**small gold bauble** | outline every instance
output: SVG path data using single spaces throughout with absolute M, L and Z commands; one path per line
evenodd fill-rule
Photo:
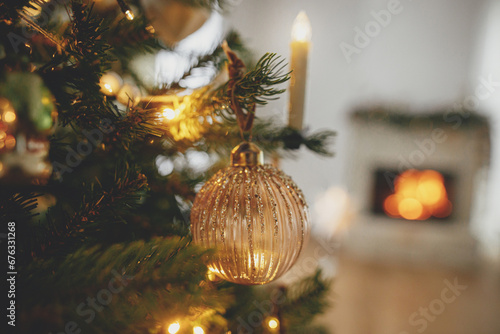
M 308 208 L 301 191 L 291 179 L 280 170 L 270 165 L 262 165 L 262 153 L 255 144 L 245 142 L 233 149 L 231 156 L 231 166 L 219 171 L 204 185 L 196 197 L 191 214 L 191 228 L 194 242 L 206 248 L 216 248 L 216 252 L 208 266 L 210 270 L 223 279 L 235 283 L 249 285 L 270 283 L 290 269 L 297 259 L 309 234 L 310 226 Z

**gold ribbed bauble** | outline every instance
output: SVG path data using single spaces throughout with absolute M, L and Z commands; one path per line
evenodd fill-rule
M 248 285 L 263 284 L 273 281 L 289 270 L 296 261 L 309 235 L 310 226 L 308 208 L 301 191 L 291 179 L 280 170 L 270 165 L 262 165 L 262 153 L 258 147 L 252 143 L 244 142 L 232 150 L 231 157 L 231 166 L 219 171 L 205 184 L 197 195 L 191 213 L 191 228 L 194 242 L 206 248 L 216 248 L 216 253 L 209 264 L 209 269 L 223 279 L 235 283 Z

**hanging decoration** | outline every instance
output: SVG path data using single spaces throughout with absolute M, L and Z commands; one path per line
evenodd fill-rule
M 52 132 L 57 115 L 52 96 L 40 77 L 33 73 L 14 73 L 8 74 L 0 88 L 0 183 L 19 184 L 33 183 L 42 184 L 46 182 L 52 173 L 52 165 L 48 159 L 49 145 L 48 135 Z
M 244 141 L 232 150 L 230 166 L 216 173 L 202 188 L 195 198 L 191 214 L 191 229 L 194 242 L 204 247 L 218 249 L 208 266 L 209 270 L 227 281 L 245 285 L 266 284 L 278 278 L 291 268 L 297 259 L 309 235 L 310 226 L 308 208 L 302 193 L 292 179 L 273 166 L 262 164 L 263 153 L 254 143 Z M 244 63 L 225 45 L 224 47 L 229 60 L 228 68 L 230 75 L 228 86 L 228 92 L 231 97 L 231 109 L 235 111 L 242 138 L 245 133 L 251 133 L 254 116 L 255 106 L 245 112 L 238 104 L 234 94 L 235 85 L 238 78 L 244 74 Z

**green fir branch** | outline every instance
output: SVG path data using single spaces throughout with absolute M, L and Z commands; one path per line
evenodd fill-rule
M 230 294 L 231 290 L 216 291 L 204 282 L 207 269 L 203 262 L 210 253 L 189 245 L 189 238 L 156 238 L 147 242 L 139 241 L 123 244 L 116 244 L 109 247 L 101 246 L 79 249 L 58 263 L 53 260 L 35 262 L 23 272 L 30 272 L 29 276 L 20 276 L 20 285 L 24 287 L 21 292 L 23 299 L 30 302 L 23 306 L 24 317 L 36 318 L 38 310 L 54 311 L 48 319 L 44 319 L 43 328 L 50 330 L 64 329 L 64 325 L 69 321 L 75 321 L 85 330 L 94 333 L 136 333 L 161 327 L 165 323 L 176 321 L 180 318 L 194 317 L 199 314 L 196 310 L 212 310 L 207 316 L 215 316 L 223 312 L 232 298 Z M 110 293 L 114 301 L 108 305 L 101 306 L 101 311 L 95 312 L 96 317 L 86 324 L 87 314 L 82 315 L 82 311 L 90 309 L 88 297 L 98 303 L 100 291 L 110 289 L 110 284 L 116 289 Z M 30 326 L 30 323 L 24 323 L 22 327 Z
M 281 94 L 287 90 L 274 87 L 284 83 L 290 79 L 290 72 L 283 73 L 287 65 L 284 59 L 274 53 L 267 53 L 261 57 L 253 69 L 244 74 L 241 78 L 236 81 L 234 93 L 241 108 L 249 111 L 252 110 L 254 105 L 266 105 L 268 101 L 278 99 L 277 95 Z M 228 93 L 228 84 L 220 88 L 217 95 L 215 96 L 215 100 L 221 107 L 230 105 L 230 97 Z
M 315 274 L 306 278 L 287 289 L 286 302 L 280 308 L 285 320 L 287 329 L 292 333 L 308 333 L 305 329 L 311 324 L 315 316 L 324 312 L 329 305 L 327 295 L 331 282 L 321 277 L 321 270 L 317 270 Z

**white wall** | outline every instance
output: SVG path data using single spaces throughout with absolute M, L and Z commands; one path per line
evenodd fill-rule
M 478 36 L 483 35 L 486 28 L 481 24 L 489 10 L 484 0 L 400 0 L 391 22 L 372 38 L 369 45 L 353 56 L 349 64 L 339 46 L 342 42 L 354 44 L 355 26 L 364 29 L 367 23 L 374 20 L 372 13 L 388 9 L 396 0 L 317 0 L 309 1 L 287 0 L 234 0 L 234 8 L 228 17 L 230 24 L 240 32 L 249 47 L 259 56 L 268 51 L 276 52 L 289 58 L 290 31 L 294 18 L 300 10 L 305 10 L 311 21 L 313 32 L 313 46 L 310 58 L 305 124 L 314 130 L 327 128 L 336 130 L 338 134 L 334 148 L 338 155 L 332 159 L 323 159 L 302 150 L 296 160 L 283 161 L 282 167 L 302 187 L 311 204 L 318 195 L 333 185 L 344 186 L 348 172 L 349 138 L 348 113 L 358 105 L 381 103 L 394 103 L 418 112 L 449 106 L 461 101 L 473 92 L 478 80 L 478 74 L 485 71 L 484 66 L 477 70 L 483 62 L 483 47 Z M 270 105 L 267 111 L 286 119 L 286 96 L 279 101 Z M 489 38 L 497 42 L 496 53 L 490 63 L 500 64 L 500 32 Z M 500 214 L 490 211 L 489 223 L 480 222 L 481 227 L 488 226 L 487 235 L 495 225 L 494 218 Z M 494 184 L 489 186 L 500 190 L 500 172 Z M 496 191 L 491 201 L 500 200 L 500 193 Z M 500 81 L 500 66 L 496 66 Z M 500 104 L 500 95 L 494 106 Z
M 483 112 L 488 115 L 491 121 L 492 133 L 492 152 L 491 167 L 489 173 L 488 183 L 486 184 L 487 200 L 484 212 L 484 218 L 476 224 L 476 231 L 483 242 L 487 254 L 500 257 L 500 206 L 498 205 L 500 198 L 500 81 L 500 1 L 494 0 L 489 0 L 483 8 L 483 18 L 475 50 L 475 57 L 471 73 L 471 80 L 475 85 L 480 84 L 481 80 L 486 78 L 494 82 L 493 92 L 488 98 L 480 101 L 480 107 Z

